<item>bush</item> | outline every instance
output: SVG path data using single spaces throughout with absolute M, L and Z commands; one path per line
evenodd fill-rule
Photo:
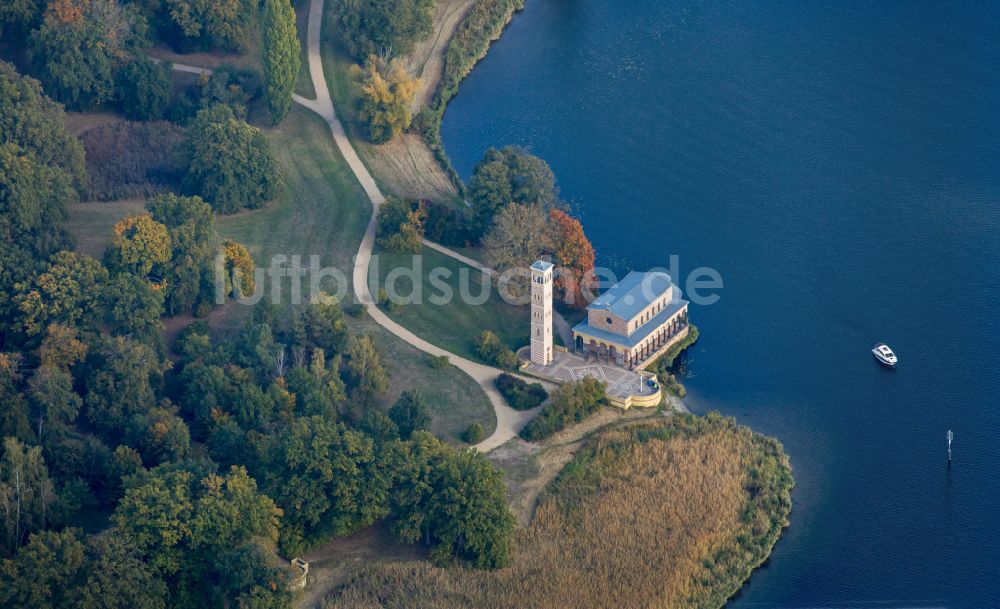
M 171 97 L 171 64 L 167 62 L 157 63 L 143 57 L 130 62 L 120 69 L 117 79 L 118 83 L 118 104 L 125 116 L 131 120 L 151 120 L 163 118 Z
M 483 427 L 478 423 L 474 423 L 463 433 L 463 439 L 466 443 L 474 445 L 482 442 L 485 438 L 485 433 Z
M 450 363 L 449 358 L 446 354 L 441 356 L 432 356 L 430 363 L 431 368 L 436 370 L 440 370 L 448 367 L 449 363 Z
M 496 387 L 513 409 L 520 410 L 529 410 L 538 406 L 548 398 L 548 394 L 540 383 L 529 384 L 519 378 L 507 373 L 502 373 L 495 381 Z
M 175 150 L 186 141 L 184 130 L 176 125 L 164 121 L 144 122 L 121 121 L 86 131 L 81 137 L 85 151 L 86 167 L 90 180 L 84 194 L 84 199 L 106 201 L 151 196 L 179 188 L 185 171 L 175 162 Z
M 485 330 L 476 340 L 476 347 L 478 356 L 488 363 L 506 369 L 513 369 L 517 367 L 518 363 L 517 356 L 511 349 L 501 342 L 498 336 L 490 330 Z
M 395 197 L 389 197 L 385 203 L 379 208 L 377 219 L 378 244 L 394 253 L 407 253 L 416 254 L 420 252 L 423 246 L 422 241 L 424 233 L 423 223 L 426 216 L 422 204 L 418 202 L 414 203 Z
M 554 395 L 550 404 L 543 409 L 540 414 L 530 421 L 520 432 L 521 437 L 529 441 L 536 441 L 544 439 L 563 429 L 570 424 L 580 422 L 593 413 L 601 406 L 609 403 L 605 394 L 606 384 L 589 377 L 577 382 L 564 384 Z
M 356 304 L 352 304 L 345 307 L 347 314 L 356 319 L 363 320 L 368 317 L 368 311 L 366 306 L 362 304 L 358 303 Z

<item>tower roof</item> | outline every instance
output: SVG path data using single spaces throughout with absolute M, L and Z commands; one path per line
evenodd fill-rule
M 532 264 L 530 268 L 535 271 L 543 272 L 547 271 L 552 268 L 553 268 L 553 264 L 542 260 L 538 260 Z

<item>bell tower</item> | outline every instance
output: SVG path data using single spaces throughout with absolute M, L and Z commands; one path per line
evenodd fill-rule
M 531 267 L 531 333 L 530 350 L 531 362 L 540 365 L 550 364 L 553 360 L 552 350 L 553 346 L 552 329 L 553 285 L 552 287 L 553 264 L 538 259 Z

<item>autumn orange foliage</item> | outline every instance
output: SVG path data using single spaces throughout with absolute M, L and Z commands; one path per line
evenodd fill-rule
M 669 421 L 600 433 L 576 456 L 542 498 L 530 526 L 518 532 L 511 567 L 493 573 L 459 567 L 443 569 L 422 562 L 375 567 L 360 574 L 328 598 L 325 607 L 359 609 L 421 607 L 430 609 L 489 608 L 643 607 L 656 608 L 720 607 L 766 558 L 788 519 L 792 480 L 788 463 L 779 443 L 715 414 L 704 417 L 676 416 Z
M 585 234 L 580 221 L 559 209 L 553 209 L 550 213 L 552 231 L 553 255 L 557 264 L 564 270 L 556 279 L 554 287 L 563 295 L 567 304 L 575 308 L 583 308 L 588 304 L 582 290 L 590 290 L 594 282 L 593 272 L 595 261 L 595 251 Z

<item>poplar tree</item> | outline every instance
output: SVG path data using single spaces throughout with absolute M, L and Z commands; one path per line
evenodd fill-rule
M 262 10 L 263 50 L 263 64 L 269 110 L 273 123 L 277 124 L 283 120 L 291 108 L 293 91 L 300 65 L 300 44 L 296 28 L 296 17 L 289 0 L 264 0 Z

